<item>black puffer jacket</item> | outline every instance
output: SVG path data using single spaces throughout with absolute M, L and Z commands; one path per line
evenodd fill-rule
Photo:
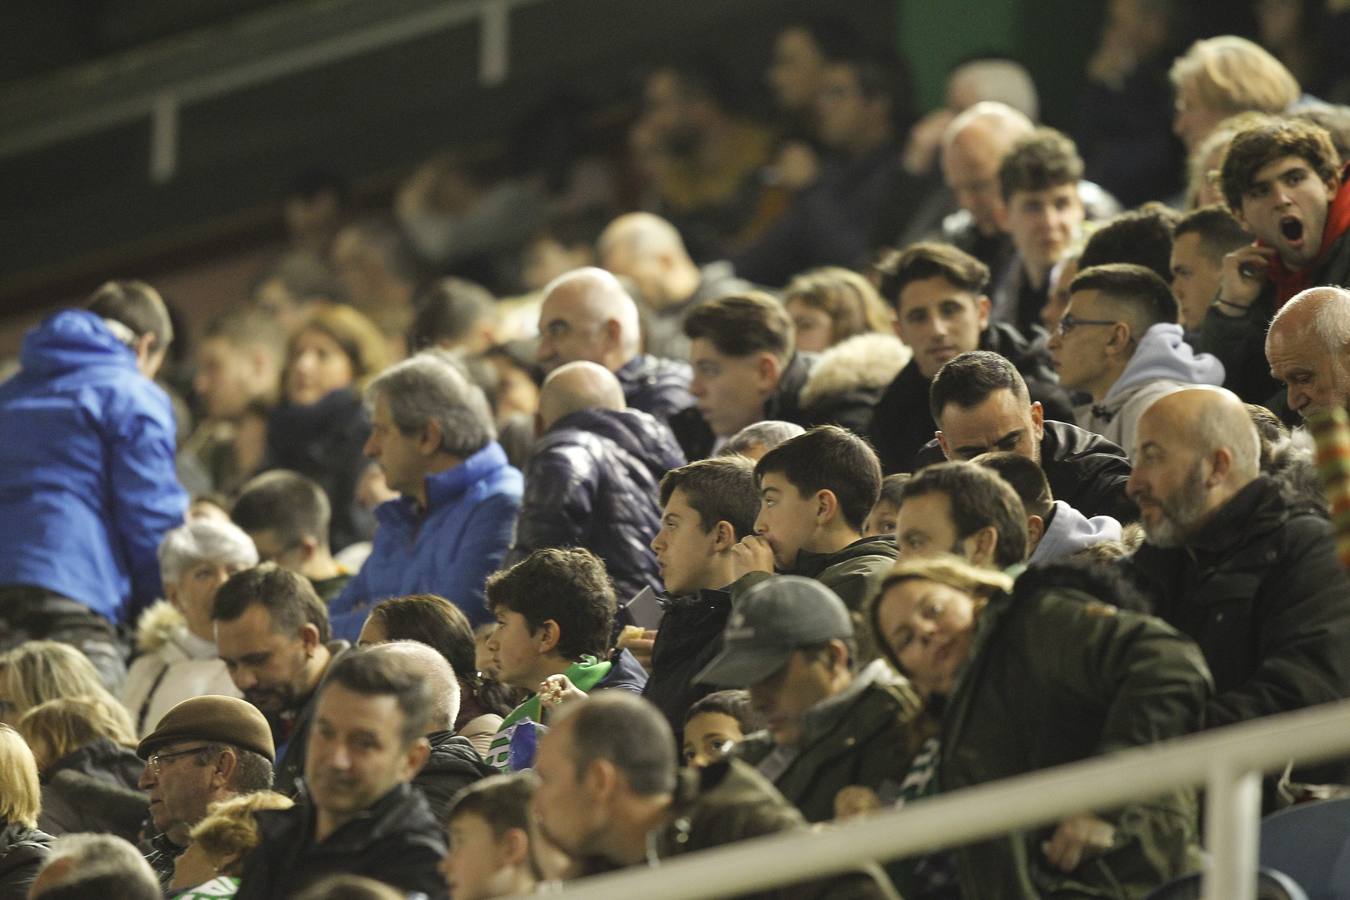
M 105 739 L 100 739 L 61 758 L 44 773 L 42 787 L 42 809 L 39 819 L 40 830 L 56 836 L 77 832 L 110 832 L 135 843 L 141 825 L 148 812 L 148 797 L 136 786 L 146 764 L 132 750 Z
M 912 359 L 887 387 L 874 408 L 870 429 L 870 437 L 877 451 L 885 473 L 910 472 L 941 459 L 917 458 L 937 429 L 929 406 L 929 388 L 931 381 L 920 373 L 917 362 Z M 1059 384 L 1044 346 L 1027 342 L 1012 326 L 1002 323 L 992 323 L 981 335 L 979 349 L 997 353 L 1007 358 L 1024 378 L 1031 400 L 1041 403 L 1047 419 L 1070 421 L 1074 419 L 1073 407 L 1069 397 Z
M 1139 508 L 1126 494 L 1126 487 L 1132 468 L 1124 450 L 1097 434 L 1067 423 L 1046 419 L 1041 444 L 1041 465 L 1055 497 L 1089 517 L 1107 515 L 1123 523 L 1138 521 Z M 918 453 L 918 468 L 944 461 L 944 454 L 935 438 Z
M 306 406 L 283 404 L 272 410 L 268 422 L 266 468 L 293 470 L 314 480 L 323 488 L 331 503 L 330 543 L 334 551 L 371 538 L 375 525 L 373 513 L 361 507 L 355 498 L 356 488 L 361 475 L 370 463 L 364 458 L 363 447 L 370 434 L 370 422 L 361 396 L 352 388 L 343 388 L 330 393 L 316 403 Z
M 584 547 L 603 559 L 619 597 L 632 597 L 645 587 L 660 588 L 659 572 L 649 544 L 659 529 L 658 485 L 666 471 L 684 464 L 684 456 L 668 428 L 648 414 L 631 409 L 619 410 L 587 409 L 562 417 L 536 443 L 525 471 L 525 490 L 516 533 L 516 542 L 506 559 L 509 566 L 541 548 Z
M 451 800 L 459 790 L 480 779 L 496 773 L 482 758 L 467 738 L 456 736 L 452 731 L 440 731 L 427 736 L 432 749 L 427 761 L 411 783 L 425 796 L 437 821 L 443 823 Z
M 0 900 L 26 900 L 29 889 L 41 866 L 49 854 L 52 837 L 46 833 L 17 824 L 5 824 L 0 829 Z
M 628 407 L 650 414 L 663 421 L 680 411 L 694 405 L 694 400 L 688 390 L 691 374 L 690 366 L 686 362 L 662 358 L 641 353 L 614 373 L 621 384 Z

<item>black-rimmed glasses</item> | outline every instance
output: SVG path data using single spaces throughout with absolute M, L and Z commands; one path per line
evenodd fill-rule
M 1070 314 L 1065 314 L 1060 320 L 1057 327 L 1057 331 L 1060 336 L 1066 335 L 1075 328 L 1079 326 L 1113 326 L 1118 324 L 1118 320 L 1097 320 L 1078 318 Z

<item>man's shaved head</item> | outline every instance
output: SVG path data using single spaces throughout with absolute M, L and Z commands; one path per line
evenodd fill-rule
M 616 370 L 639 353 L 641 338 L 639 316 L 636 304 L 615 276 L 603 268 L 586 267 L 561 275 L 545 288 L 540 318 L 539 363 L 550 369 L 566 363 L 585 360 Z
M 1139 504 L 1143 523 L 1150 542 L 1165 548 L 1191 545 L 1216 512 L 1259 475 L 1260 438 L 1245 405 L 1234 394 L 1222 388 L 1202 387 L 1180 390 L 1158 399 L 1139 419 L 1133 453 L 1134 468 L 1126 491 Z
M 1016 142 L 1034 131 L 1034 125 L 1025 115 L 1002 103 L 987 101 L 977 103 L 957 116 L 948 127 L 943 138 L 942 167 L 945 182 L 955 195 L 959 205 L 971 214 L 979 231 L 987 236 L 999 233 L 1003 206 L 998 177 L 999 165 Z
M 605 228 L 597 242 L 597 248 L 601 259 L 622 248 L 641 255 L 668 254 L 688 254 L 679 230 L 664 218 L 647 212 L 635 212 L 622 215 L 615 219 Z
M 605 228 L 597 243 L 597 255 L 605 269 L 630 281 L 644 301 L 658 309 L 685 298 L 696 289 L 699 279 L 699 271 L 689 254 L 679 231 L 668 221 L 651 213 L 637 212 L 619 216 Z
M 1350 302 L 1350 291 L 1338 287 L 1322 286 L 1303 291 L 1287 302 L 1272 320 L 1266 339 L 1266 353 L 1272 376 L 1285 384 L 1290 408 L 1305 416 L 1315 411 L 1350 404 Z
M 557 367 L 546 379 L 540 394 L 539 414 L 545 430 L 564 416 L 586 409 L 622 410 L 627 406 L 622 388 L 616 377 L 604 367 L 583 360 Z

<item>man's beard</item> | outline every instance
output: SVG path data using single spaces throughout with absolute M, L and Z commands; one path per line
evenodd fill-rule
M 1144 519 L 1144 526 L 1148 543 L 1160 548 L 1169 549 L 1186 546 L 1203 523 L 1203 512 L 1206 498 L 1203 475 L 1203 459 L 1197 461 L 1173 497 L 1166 500 L 1153 498 L 1158 505 L 1159 521 L 1151 526 Z

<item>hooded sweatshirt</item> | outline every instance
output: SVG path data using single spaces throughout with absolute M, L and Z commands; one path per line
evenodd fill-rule
M 1043 536 L 1028 561 L 1029 565 L 1062 561 L 1084 548 L 1107 541 L 1120 541 L 1122 536 L 1122 526 L 1115 518 L 1103 515 L 1089 518 L 1062 501 L 1054 501 L 1054 508 Z
M 1197 354 L 1185 340 L 1182 327 L 1176 324 L 1160 323 L 1148 328 L 1122 373 L 1108 391 L 1101 404 L 1093 406 L 1080 415 L 1080 425 L 1099 434 L 1128 451 L 1132 451 L 1138 419 L 1154 401 L 1166 394 L 1194 385 L 1222 385 L 1225 378 L 1225 367 L 1216 357 L 1205 353 Z
M 218 656 L 215 644 L 190 633 L 181 612 L 165 601 L 158 601 L 143 613 L 137 622 L 137 643 L 142 653 L 131 666 L 122 690 L 121 699 L 132 715 L 138 736 L 143 737 L 155 729 L 163 715 L 177 703 L 193 697 L 210 694 L 242 697 Z

